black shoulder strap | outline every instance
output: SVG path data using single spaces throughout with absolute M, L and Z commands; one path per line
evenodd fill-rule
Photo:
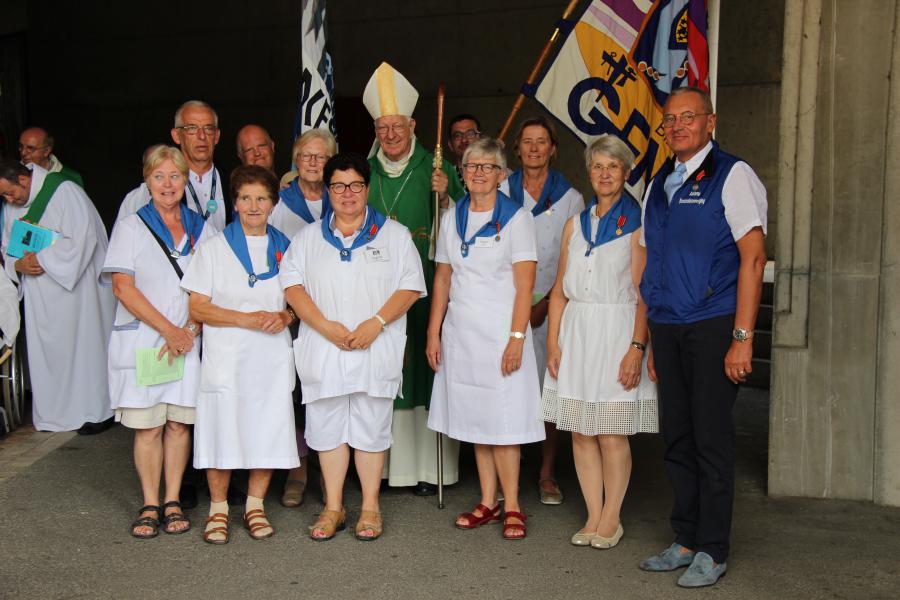
M 171 254 L 166 244 L 153 230 L 140 214 L 137 215 L 145 225 L 162 250 L 169 261 L 180 281 L 183 278 L 184 274 L 176 260 Z

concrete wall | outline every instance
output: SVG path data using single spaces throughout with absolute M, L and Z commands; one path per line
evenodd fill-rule
M 47 0 L 27 3 L 29 121 L 49 128 L 55 134 L 59 158 L 83 172 L 92 198 L 107 218 L 113 214 L 122 196 L 140 180 L 140 155 L 147 145 L 168 140 L 174 108 L 185 99 L 195 97 L 210 101 L 220 112 L 222 133 L 215 161 L 225 173 L 236 164 L 233 136 L 241 125 L 255 120 L 268 128 L 275 139 L 281 167 L 286 167 L 298 92 L 299 50 L 297 1 L 274 0 L 261 4 L 247 0 L 176 2 L 162 0 L 145 9 L 127 3 L 81 3 Z M 401 0 L 390 2 L 328 1 L 330 41 L 336 69 L 337 119 L 344 148 L 367 151 L 372 139 L 371 124 L 359 100 L 369 75 L 383 59 L 392 63 L 419 88 L 418 131 L 426 145 L 434 145 L 434 95 L 440 81 L 447 85 L 446 113 L 474 112 L 482 118 L 484 131 L 495 135 L 509 111 L 521 85 L 567 2 L 540 0 Z M 767 184 L 773 201 L 781 20 L 783 0 L 722 0 L 720 79 L 720 138 L 724 145 L 753 163 Z M 589 191 L 581 160 L 582 145 L 563 131 L 557 166 L 582 190 Z M 527 101 L 522 116 L 540 111 L 536 105 Z
M 900 39 L 897 34 L 898 3 L 872 0 L 851 3 L 823 0 L 789 3 L 786 15 L 783 95 L 781 129 L 779 230 L 771 401 L 770 486 L 771 494 L 862 499 L 900 505 L 900 401 L 897 375 L 900 353 L 897 337 L 900 315 L 896 307 L 898 242 L 896 232 L 900 224 L 895 203 L 900 181 L 889 165 L 896 165 L 900 86 L 889 75 L 900 63 Z

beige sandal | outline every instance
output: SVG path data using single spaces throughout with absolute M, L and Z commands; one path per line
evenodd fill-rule
M 203 533 L 203 540 L 207 543 L 217 545 L 227 544 L 229 540 L 228 515 L 224 513 L 216 513 L 206 518 L 206 528 Z M 222 534 L 225 537 L 221 539 L 213 539 L 212 535 Z M 221 526 L 209 527 L 210 524 L 219 524 Z
M 281 500 L 281 504 L 286 507 L 291 508 L 300 506 L 303 502 L 307 482 L 303 480 L 287 480 L 285 484 L 284 491 Z
M 274 529 L 272 525 L 269 521 L 265 513 L 262 509 L 253 509 L 244 514 L 243 520 L 245 528 L 249 531 L 251 538 L 258 540 L 262 540 L 272 536 L 274 533 Z M 256 534 L 260 529 L 269 529 L 268 533 Z
M 358 521 L 355 527 L 355 534 L 357 538 L 362 541 L 371 541 L 376 539 L 382 535 L 383 531 L 383 524 L 380 512 L 366 510 L 362 510 Z M 366 531 L 371 531 L 372 535 L 361 535 Z
M 337 531 L 343 530 L 346 525 L 346 513 L 343 508 L 339 511 L 326 509 L 321 512 L 317 520 L 310 530 L 310 537 L 315 541 L 324 541 L 329 540 L 335 536 Z M 324 534 L 319 536 L 315 535 L 318 531 Z

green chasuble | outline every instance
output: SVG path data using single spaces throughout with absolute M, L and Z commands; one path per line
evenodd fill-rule
M 434 156 L 416 139 L 414 152 L 405 170 L 397 178 L 389 178 L 375 155 L 368 160 L 372 171 L 368 197 L 369 204 L 376 210 L 398 221 L 409 229 L 422 261 L 428 296 L 417 301 L 407 313 L 407 341 L 403 368 L 402 399 L 399 395 L 394 402 L 394 409 L 408 409 L 417 406 L 429 407 L 434 374 L 427 362 L 425 353 L 427 328 L 430 310 L 430 299 L 434 273 L 434 264 L 428 257 L 433 217 L 434 197 L 430 187 Z M 442 169 L 449 177 L 448 193 L 455 201 L 466 193 L 452 165 L 444 159 Z

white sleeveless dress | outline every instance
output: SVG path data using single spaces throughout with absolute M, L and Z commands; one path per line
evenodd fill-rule
M 556 424 L 556 428 L 588 435 L 610 434 L 631 435 L 640 432 L 658 432 L 657 399 L 656 384 L 648 379 L 645 355 L 639 386 L 627 392 L 617 380 L 620 364 L 631 343 L 638 299 L 638 293 L 632 281 L 631 266 L 631 236 L 639 232 L 627 234 L 595 248 L 589 257 L 584 256 L 589 246 L 582 235 L 579 215 L 573 218 L 573 230 L 568 246 L 568 256 L 562 289 L 568 300 L 561 321 L 559 339 L 561 358 L 558 380 L 545 373 L 542 400 L 542 419 Z M 595 234 L 600 220 L 591 212 L 591 235 Z

